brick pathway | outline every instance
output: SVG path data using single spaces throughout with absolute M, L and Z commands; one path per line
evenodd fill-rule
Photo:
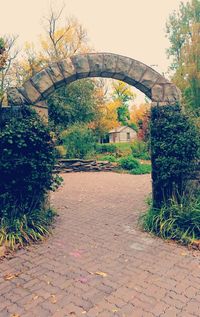
M 78 173 L 76 174 L 65 174 L 65 186 L 52 196 L 52 201 L 59 211 L 59 215 L 53 235 L 42 244 L 17 252 L 13 258 L 0 263 L 0 317 L 16 316 L 25 317 L 44 317 L 48 316 L 59 317 L 65 316 L 108 317 L 141 317 L 174 316 L 185 317 L 200 316 L 200 257 L 183 247 L 154 238 L 147 234 L 138 230 L 137 221 L 139 213 L 145 208 L 144 199 L 150 191 L 150 176 L 137 176 L 108 173 Z

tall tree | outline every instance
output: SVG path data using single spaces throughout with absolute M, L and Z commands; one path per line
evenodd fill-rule
M 88 79 L 82 79 L 82 80 L 72 83 L 71 84 L 56 90 L 48 99 L 49 115 L 49 119 L 55 130 L 59 131 L 65 129 L 69 126 L 75 123 L 88 123 L 94 120 L 98 114 L 99 110 L 98 111 L 99 103 L 99 98 L 96 94 L 96 90 L 95 81 Z
M 0 70 L 3 68 L 6 62 L 6 55 L 7 57 L 5 46 L 4 39 L 2 38 L 0 38 Z
M 112 96 L 114 101 L 118 101 L 119 105 L 117 109 L 118 120 L 120 124 L 124 125 L 128 125 L 130 119 L 129 104 L 131 100 L 133 102 L 136 96 L 136 94 L 132 92 L 131 87 L 127 84 L 121 81 L 116 81 L 114 82 L 113 83 L 113 94 Z
M 167 33 L 170 43 L 170 47 L 168 50 L 168 56 L 172 57 L 173 59 L 171 66 L 173 72 L 172 81 L 182 90 L 183 99 L 186 109 L 190 109 L 199 116 L 200 114 L 200 0 L 192 0 L 185 4 L 181 2 L 179 9 L 171 14 L 167 23 Z
M 12 66 L 18 55 L 19 51 L 16 47 L 17 36 L 12 35 L 8 35 L 3 37 L 0 41 L 0 59 L 1 63 L 0 72 L 0 111 L 6 98 L 6 93 L 9 87 L 13 85 L 14 76 L 13 75 L 13 70 Z
M 45 17 L 43 22 L 44 28 L 44 32 L 39 38 L 39 43 L 37 47 L 32 43 L 26 43 L 23 54 L 23 57 L 20 61 L 17 66 L 17 72 L 16 76 L 19 84 L 31 77 L 40 70 L 45 67 L 51 62 L 55 62 L 66 58 L 74 55 L 74 54 L 86 52 L 89 50 L 87 34 L 86 30 L 82 26 L 76 19 L 72 18 L 66 19 L 63 22 L 62 16 L 64 13 L 64 6 L 58 10 L 51 8 L 49 14 Z

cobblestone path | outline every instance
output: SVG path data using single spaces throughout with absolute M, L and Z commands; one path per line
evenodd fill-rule
M 73 173 L 64 175 L 65 183 L 61 189 L 52 195 L 52 202 L 59 212 L 53 235 L 41 244 L 29 247 L 28 250 L 19 250 L 12 259 L 7 259 L 0 263 L 0 317 L 71 317 L 75 316 L 96 317 L 159 317 L 185 317 L 200 316 L 200 256 L 194 254 L 185 248 L 172 243 L 165 242 L 139 230 L 137 223 L 139 215 L 146 208 L 144 200 L 151 191 L 150 176 L 136 176 L 112 173 Z

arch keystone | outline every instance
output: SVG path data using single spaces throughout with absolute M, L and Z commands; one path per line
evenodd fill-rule
M 90 71 L 90 67 L 87 56 L 85 55 L 79 55 L 71 57 L 72 62 L 75 68 L 77 75 L 77 77 L 78 79 L 88 77 Z
M 94 53 L 92 54 L 88 54 L 88 60 L 90 68 L 90 71 L 89 76 L 92 77 L 96 77 L 101 76 L 101 74 L 103 67 L 103 54 Z
M 106 77 L 111 78 L 113 75 L 113 70 L 115 70 L 117 66 L 117 64 L 118 56 L 114 54 L 104 53 L 103 56 L 103 66 L 101 74 L 102 77 Z

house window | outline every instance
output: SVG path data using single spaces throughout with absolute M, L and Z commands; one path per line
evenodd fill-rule
M 127 132 L 127 141 L 130 141 L 130 132 Z

